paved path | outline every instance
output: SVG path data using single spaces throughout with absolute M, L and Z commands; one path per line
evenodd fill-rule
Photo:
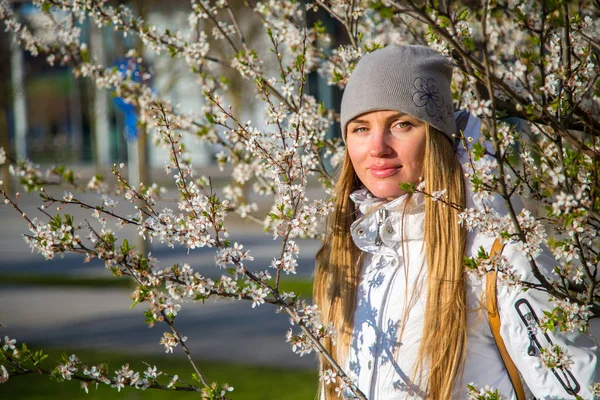
M 68 289 L 0 286 L 0 323 L 6 326 L 0 329 L 0 337 L 6 335 L 37 346 L 57 347 L 75 350 L 79 348 L 138 354 L 165 354 L 164 347 L 158 343 L 162 335 L 169 327 L 165 324 L 159 324 L 150 329 L 144 322 L 143 304 L 131 309 L 130 291 L 119 289 Z M 286 316 L 275 312 L 276 308 L 266 304 L 252 310 L 250 301 L 210 300 L 205 303 L 184 303 L 176 322 L 181 334 L 188 337 L 187 345 L 196 359 L 225 361 L 261 365 L 275 365 L 283 367 L 316 368 L 316 359 L 313 355 L 301 357 L 294 354 L 284 336 L 290 325 Z M 176 354 L 183 355 L 180 346 L 174 349 Z
M 127 290 L 109 289 L 85 289 L 5 286 L 0 281 L 0 322 L 8 327 L 0 329 L 0 336 L 8 335 L 33 344 L 66 348 L 86 348 L 141 353 L 164 353 L 164 349 L 157 343 L 167 327 L 158 326 L 150 329 L 144 324 L 142 305 L 130 310 L 131 301 Z M 289 367 L 313 368 L 316 364 L 313 356 L 298 357 L 284 340 L 289 324 L 287 317 L 275 313 L 275 308 L 266 304 L 254 310 L 249 302 L 223 301 L 211 301 L 204 304 L 186 303 L 178 320 L 182 334 L 189 337 L 188 343 L 197 358 Z M 41 255 L 32 253 L 20 235 L 28 231 L 25 221 L 8 205 L 0 204 L 0 274 L 45 274 L 69 276 L 111 276 L 99 259 L 85 265 L 79 255 L 68 255 L 45 261 Z M 246 264 L 250 269 L 264 269 L 280 251 L 280 242 L 276 241 L 258 225 L 242 221 L 233 215 L 228 226 L 231 240 L 242 243 L 245 249 L 250 249 L 255 260 Z M 214 264 L 215 249 L 205 248 L 188 251 L 184 248 L 170 249 L 164 245 L 154 244 L 152 254 L 159 259 L 161 267 L 179 263 L 188 263 L 203 275 L 214 278 L 220 276 L 221 271 Z M 314 267 L 314 256 L 319 247 L 318 240 L 297 240 L 301 250 L 298 269 L 298 276 L 310 277 Z M 24 211 L 30 216 L 39 215 L 37 195 L 22 195 L 20 201 Z M 81 221 L 89 217 L 90 211 L 74 207 L 65 210 Z M 135 241 L 135 232 L 129 228 L 118 232 L 119 237 Z M 116 209 L 123 215 L 127 214 L 129 205 L 121 200 Z M 97 194 L 85 194 L 85 198 L 95 204 L 100 203 Z M 63 189 L 55 193 L 62 197 Z
M 87 264 L 82 263 L 83 256 L 70 254 L 47 261 L 40 254 L 32 254 L 30 249 L 23 239 L 21 234 L 28 233 L 27 224 L 13 208 L 5 204 L 0 204 L 0 274 L 10 273 L 31 274 L 107 275 L 100 260 Z M 269 233 L 264 232 L 261 226 L 255 223 L 243 221 L 236 215 L 232 215 L 226 221 L 231 241 L 243 244 L 245 249 L 249 249 L 255 260 L 246 264 L 251 269 L 263 269 L 270 265 L 271 260 L 281 252 L 281 242 L 273 239 Z M 178 263 L 187 263 L 203 275 L 213 278 L 221 275 L 214 263 L 215 249 L 208 247 L 191 250 L 178 246 L 173 249 L 156 242 L 152 246 L 152 254 L 160 260 L 160 265 L 165 267 Z M 301 254 L 297 268 L 299 276 L 309 276 L 313 273 L 315 255 L 320 245 L 317 240 L 307 240 L 297 239 Z M 31 218 L 42 215 L 36 208 L 40 203 L 36 195 L 21 195 L 19 203 L 23 210 Z M 82 222 L 86 219 L 91 220 L 89 210 L 84 210 L 79 207 L 70 207 L 62 210 L 74 216 L 76 222 Z M 133 245 L 136 240 L 136 233 L 130 226 L 115 231 L 120 239 L 128 239 Z M 118 215 L 126 215 L 131 212 L 130 205 L 122 201 L 115 207 Z M 86 194 L 82 197 L 91 204 L 100 204 L 96 194 Z M 62 190 L 56 194 L 62 197 Z

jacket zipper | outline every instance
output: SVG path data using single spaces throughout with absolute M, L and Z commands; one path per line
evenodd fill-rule
M 371 374 L 370 397 L 374 399 L 378 398 L 378 385 L 377 385 L 379 370 L 379 360 L 381 348 L 381 342 L 383 339 L 383 324 L 387 317 L 387 312 L 389 301 L 389 295 L 394 285 L 397 273 L 400 268 L 396 267 L 393 272 L 389 284 L 384 292 L 382 308 L 378 323 L 379 328 L 381 331 L 377 332 L 375 353 L 373 363 L 373 369 Z M 383 242 L 382 241 L 380 231 L 381 227 L 387 218 L 389 213 L 388 210 L 382 207 L 378 211 L 378 219 L 375 243 L 377 246 L 381 246 Z
M 376 246 L 380 246 L 383 244 L 380 232 L 381 227 L 386 219 L 387 219 L 388 214 L 388 210 L 382 207 L 378 211 L 378 219 L 376 233 L 375 244 Z
M 527 354 L 530 356 L 535 356 L 536 354 L 535 340 L 535 336 L 537 329 L 536 323 L 532 312 L 527 312 L 524 316 L 527 326 L 527 332 L 529 340 L 529 345 L 527 349 Z
M 537 334 L 538 332 L 539 320 L 533 308 L 527 299 L 519 299 L 515 304 L 516 310 L 527 330 L 527 334 L 529 339 L 529 345 L 527 349 L 527 354 L 530 356 L 535 356 L 543 347 L 537 337 L 543 338 L 547 344 L 552 345 L 554 344 L 548 334 L 544 332 L 541 337 Z M 580 391 L 581 387 L 569 369 L 561 369 L 551 368 L 551 370 L 559 382 L 568 394 L 575 395 Z

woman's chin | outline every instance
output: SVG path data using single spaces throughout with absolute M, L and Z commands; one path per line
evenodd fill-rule
M 394 199 L 403 195 L 408 192 L 402 190 L 396 185 L 395 187 L 387 188 L 381 187 L 370 189 L 371 192 L 375 197 L 389 200 Z

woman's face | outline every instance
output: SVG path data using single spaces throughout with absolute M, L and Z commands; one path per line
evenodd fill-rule
M 398 186 L 402 182 L 418 183 L 421 176 L 425 151 L 426 135 L 426 127 L 425 123 L 413 117 L 394 111 L 373 111 L 359 116 L 349 122 L 347 126 L 346 137 L 347 150 L 353 167 L 359 179 L 374 196 L 388 199 L 395 198 L 406 193 Z

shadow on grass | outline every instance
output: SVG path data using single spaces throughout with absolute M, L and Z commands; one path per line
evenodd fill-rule
M 205 376 L 208 382 L 227 383 L 236 388 L 230 394 L 231 400 L 269 400 L 273 399 L 290 400 L 308 400 L 316 398 L 317 372 L 279 368 L 263 367 L 201 361 L 197 363 L 200 370 Z M 155 400 L 200 398 L 199 393 L 180 392 L 150 389 L 143 391 L 127 386 L 119 391 L 101 383 L 97 389 L 91 384 L 87 395 L 82 389 L 79 381 L 58 382 L 49 376 L 33 375 L 11 377 L 7 383 L 0 384 L 0 399 L 13 400 L 47 400 L 70 399 L 77 400 L 132 399 Z M 147 367 L 145 363 L 157 366 L 159 370 L 171 375 L 177 374 L 180 380 L 198 385 L 191 377 L 193 370 L 190 364 L 183 358 L 174 356 L 146 356 L 103 353 L 82 350 L 75 352 L 84 364 L 90 366 L 107 362 L 110 376 L 114 376 L 114 371 L 120 369 L 122 365 L 128 363 L 131 369 L 142 374 Z M 59 363 L 63 353 L 59 350 L 50 350 L 48 359 L 43 362 L 42 367 L 49 370 Z M 170 379 L 165 377 L 161 383 L 167 383 Z

